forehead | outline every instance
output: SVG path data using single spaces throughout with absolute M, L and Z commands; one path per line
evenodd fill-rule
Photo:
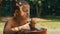
M 25 8 L 30 8 L 30 6 L 28 5 L 21 5 Z

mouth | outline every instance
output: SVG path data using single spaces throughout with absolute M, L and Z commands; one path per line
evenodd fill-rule
M 25 16 L 28 18 L 29 18 L 29 16 Z

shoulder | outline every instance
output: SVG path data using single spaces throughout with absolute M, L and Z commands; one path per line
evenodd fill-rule
M 8 26 L 12 26 L 12 22 L 13 21 L 9 20 L 5 22 L 4 29 Z
M 7 23 L 4 24 L 8 25 L 12 25 L 13 24 L 13 20 L 11 19 L 5 22 Z

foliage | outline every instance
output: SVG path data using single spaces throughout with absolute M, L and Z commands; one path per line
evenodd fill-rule
M 38 5 L 39 8 L 37 9 L 40 10 L 41 13 L 40 14 L 41 14 L 40 16 L 42 15 L 42 16 L 46 16 L 46 15 L 52 15 L 52 16 L 60 16 L 60 4 L 59 4 L 60 2 L 59 2 L 60 0 L 28 0 L 30 3 L 31 4 L 31 1 L 34 4 Z M 42 10 L 40 10 L 41 8 Z M 34 5 L 31 5 L 34 6 Z M 35 7 L 32 7 L 35 8 Z M 31 9 L 34 10 L 34 9 Z M 26 0 L 27 1 L 27 0 Z
M 40 16 L 45 17 L 47 15 L 56 16 L 60 16 L 60 3 L 59 5 L 60 1 L 60 0 L 25 0 L 30 4 L 31 8 L 31 16 L 34 17 Z M 1 15 L 6 15 L 4 14 L 9 15 L 12 15 L 13 13 L 13 9 L 9 7 L 14 7 L 15 5 L 15 3 L 11 1 L 6 1 L 8 2 L 4 1 L 2 3 L 3 9 L 2 13 L 4 13 Z M 37 6 L 37 7 L 36 8 L 36 6 Z

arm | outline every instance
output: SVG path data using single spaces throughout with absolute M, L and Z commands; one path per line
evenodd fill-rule
M 31 18 L 31 25 L 30 23 L 31 27 L 35 28 L 36 20 L 35 18 Z
M 4 29 L 4 34 L 12 34 L 20 30 L 29 30 L 29 23 L 28 23 L 24 25 L 12 28 L 12 24 L 13 25 L 11 21 L 7 22 L 8 23 L 4 26 L 6 26 Z
M 28 25 L 31 23 L 28 23 L 24 25 L 18 27 L 20 31 L 21 30 L 30 30 L 30 26 Z
M 30 25 L 31 30 L 35 30 L 36 28 L 35 29 L 36 19 L 35 18 L 31 18 Z
M 12 25 L 13 25 L 11 21 L 8 21 L 5 26 L 4 28 L 4 32 L 2 33 L 7 34 L 12 34 L 18 31 L 15 30 L 14 32 L 12 29 Z

